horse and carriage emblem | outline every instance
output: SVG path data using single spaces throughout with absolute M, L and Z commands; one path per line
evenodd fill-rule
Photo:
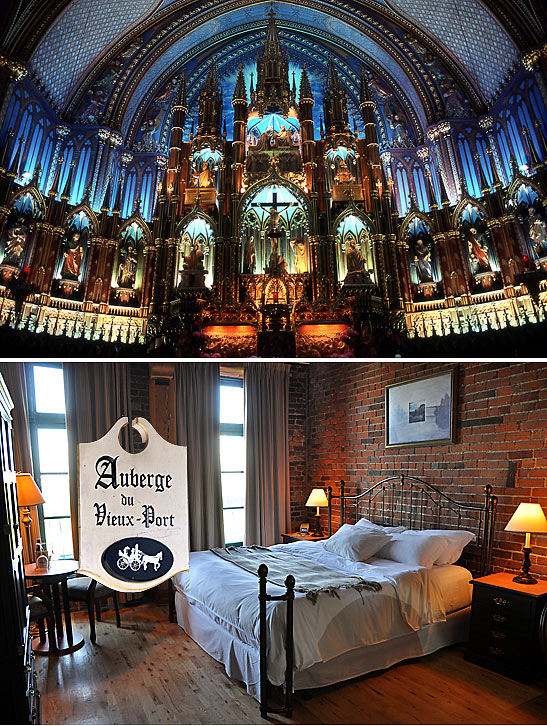
M 149 564 L 152 565 L 155 572 L 160 568 L 163 555 L 162 550 L 154 555 L 150 555 L 142 551 L 137 543 L 131 548 L 128 546 L 118 550 L 119 559 L 117 561 L 117 567 L 122 571 L 128 568 L 135 572 L 141 570 L 146 571 Z

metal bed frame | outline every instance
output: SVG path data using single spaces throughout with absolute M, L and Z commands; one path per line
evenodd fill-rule
M 385 478 L 365 490 L 349 496 L 345 494 L 346 484 L 341 480 L 339 494 L 333 494 L 331 486 L 327 487 L 328 505 L 328 533 L 330 537 L 332 530 L 333 501 L 340 500 L 340 526 L 344 523 L 346 507 L 355 506 L 354 521 L 363 516 L 378 523 L 392 526 L 403 525 L 410 529 L 472 529 L 477 535 L 477 544 L 474 549 L 470 544 L 466 548 L 472 561 L 468 563 L 465 557 L 460 558 L 475 576 L 483 576 L 491 572 L 492 549 L 497 507 L 497 497 L 492 495 L 492 487 L 488 484 L 484 490 L 484 499 L 481 504 L 459 502 L 423 480 L 416 477 L 401 474 Z M 285 581 L 286 593 L 279 596 L 268 595 L 266 586 L 268 569 L 263 563 L 258 569 L 260 618 L 260 710 L 263 717 L 270 713 L 283 714 L 291 718 L 293 706 L 293 692 L 294 639 L 293 628 L 294 578 L 290 574 Z M 267 651 L 268 637 L 266 615 L 266 603 L 275 600 L 287 601 L 286 628 L 286 663 L 283 704 L 280 708 L 270 706 L 270 692 L 272 687 L 267 678 Z

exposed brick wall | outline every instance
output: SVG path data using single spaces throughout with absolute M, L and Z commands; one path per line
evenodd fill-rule
M 386 385 L 445 370 L 452 366 L 445 363 L 333 363 L 308 365 L 307 456 L 308 481 L 302 479 L 300 469 L 291 471 L 293 526 L 309 516 L 304 504 L 312 486 L 337 486 L 341 478 L 352 487 L 367 487 L 385 476 L 403 471 L 416 475 L 461 500 L 479 499 L 486 484 L 491 484 L 499 500 L 494 549 L 494 566 L 496 570 L 518 570 L 521 564 L 524 535 L 506 533 L 504 527 L 520 501 L 538 501 L 547 510 L 547 363 L 462 363 L 457 365 L 457 397 L 455 443 L 449 445 L 385 448 L 384 401 Z M 532 570 L 547 577 L 547 535 L 532 535 Z M 514 468 L 514 486 L 511 474 Z
M 309 366 L 298 364 L 292 364 L 289 385 L 289 449 L 290 471 L 291 501 L 291 521 L 297 523 L 303 521 L 306 517 L 306 511 L 305 502 L 309 491 L 308 480 L 308 436 L 307 429 L 309 396 L 308 398 Z

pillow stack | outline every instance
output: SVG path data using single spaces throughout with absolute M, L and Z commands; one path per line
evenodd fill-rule
M 455 563 L 461 556 L 464 547 L 476 537 L 473 533 L 465 530 L 407 530 L 404 526 L 388 527 L 375 524 L 366 519 L 361 519 L 355 525 L 345 524 L 331 537 L 323 542 L 323 546 L 328 551 L 354 561 L 365 561 L 374 556 L 407 564 L 430 568 L 436 565 L 447 565 Z

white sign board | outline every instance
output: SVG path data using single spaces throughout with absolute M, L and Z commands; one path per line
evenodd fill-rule
M 144 418 L 136 418 L 132 423 L 146 445 L 140 453 L 132 454 L 122 448 L 119 439 L 120 430 L 129 423 L 126 419 L 121 419 L 98 441 L 79 444 L 80 573 L 88 575 L 111 588 L 122 592 L 142 591 L 153 587 L 182 571 L 188 570 L 189 547 L 186 448 L 166 442 Z

